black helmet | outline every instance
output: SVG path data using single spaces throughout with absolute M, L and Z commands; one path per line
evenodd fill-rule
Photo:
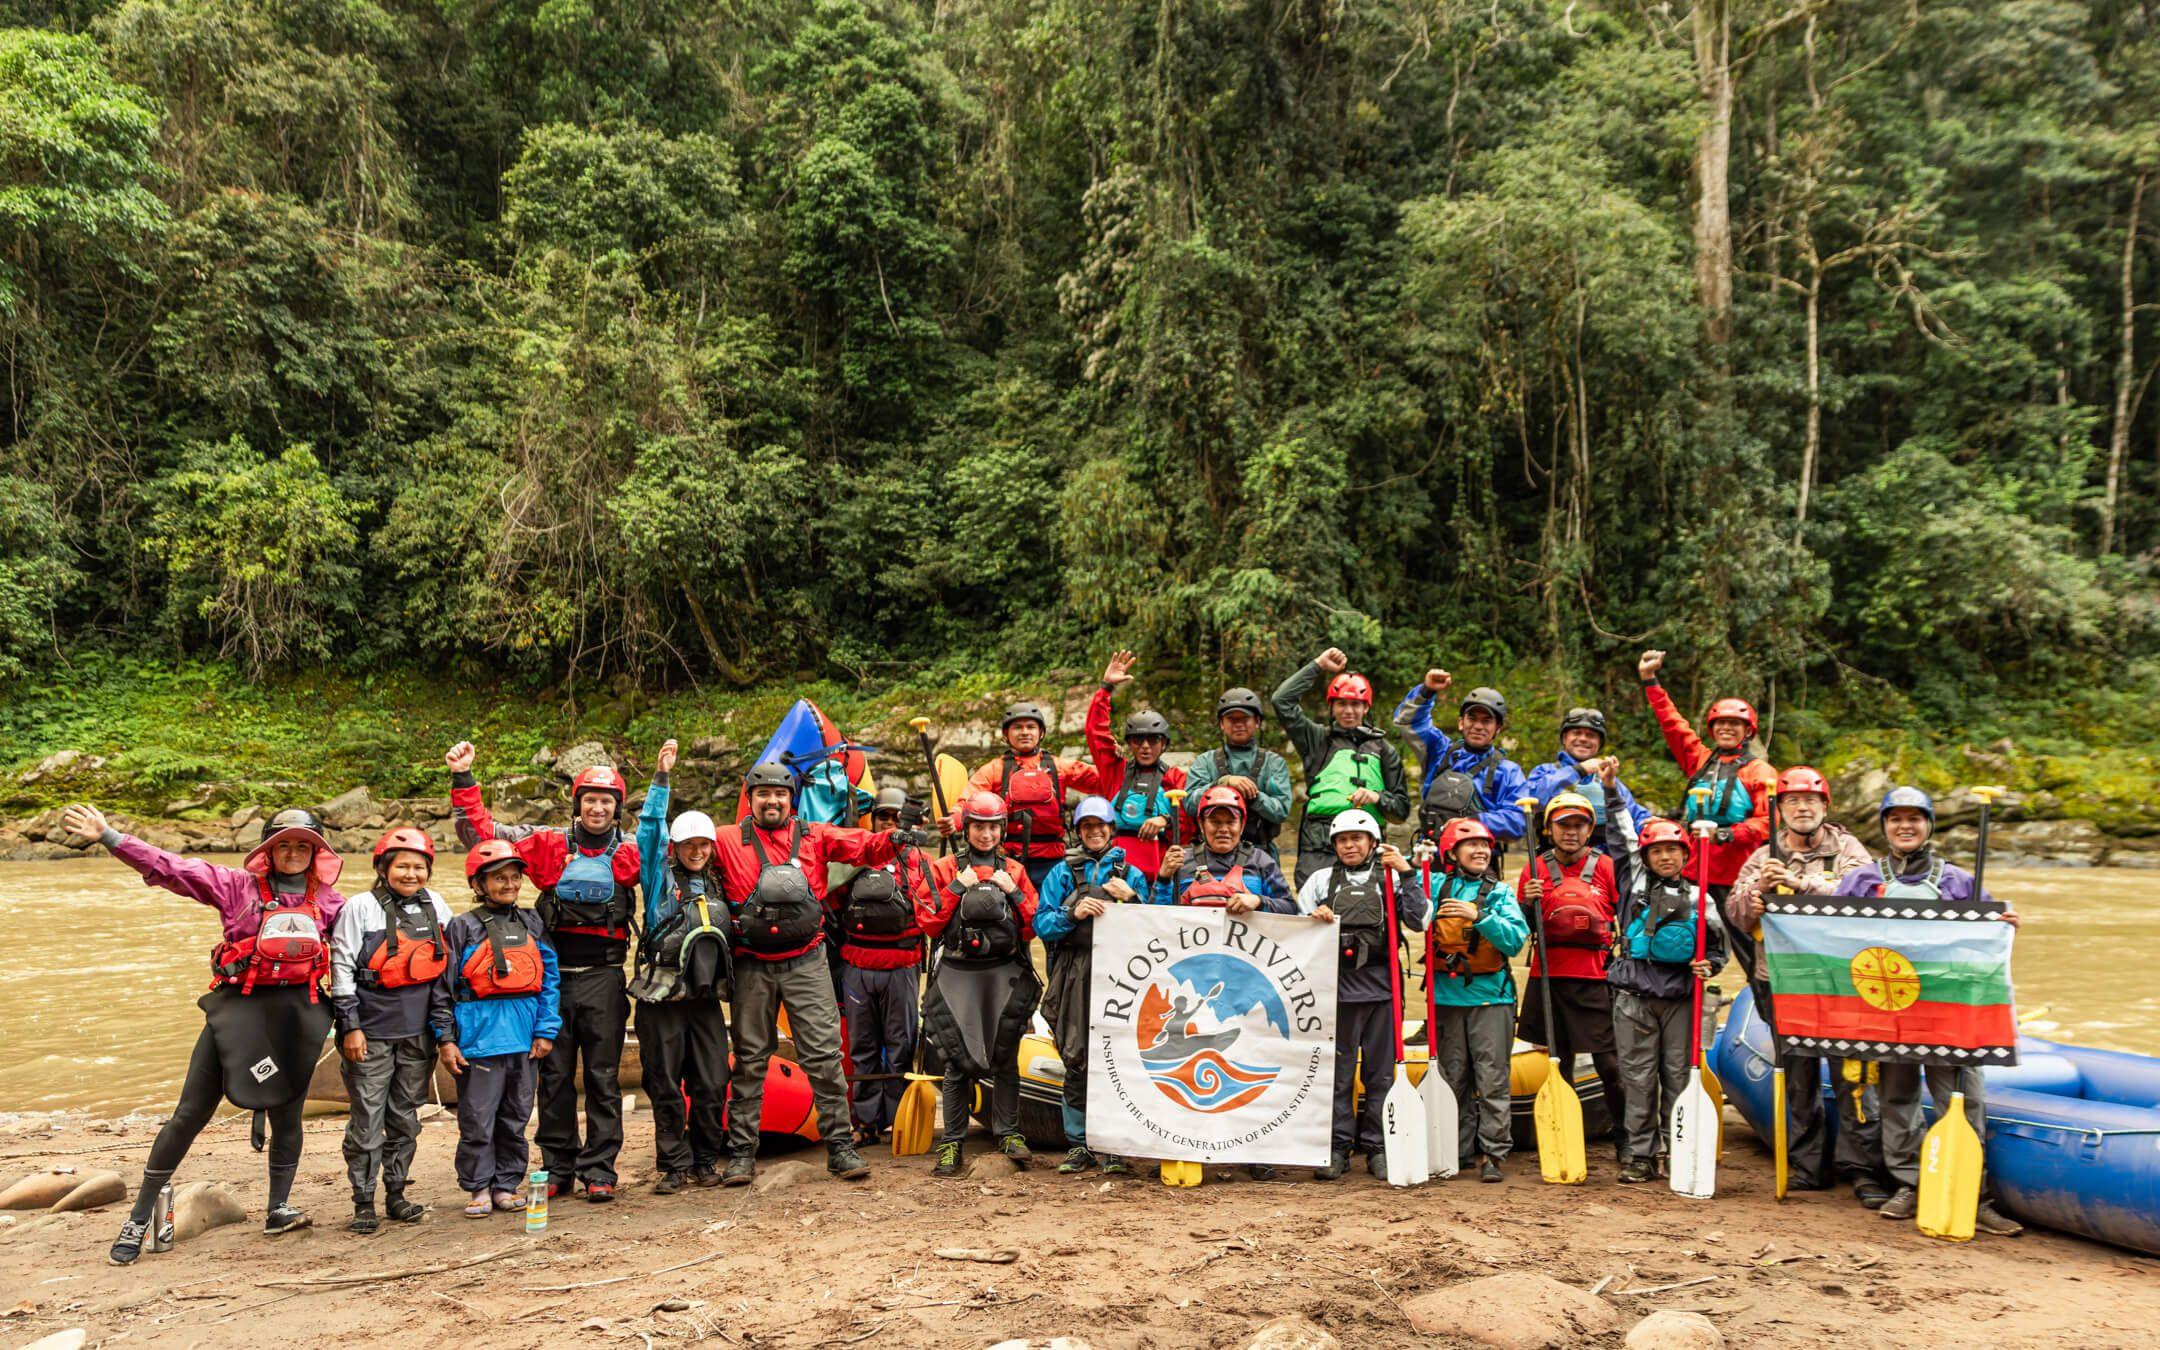
M 1158 737 L 1167 744 L 1171 738 L 1171 730 L 1166 718 L 1159 713 L 1152 711 L 1140 711 L 1132 714 L 1125 720 L 1124 737 L 1127 741 L 1143 737 Z
M 897 787 L 888 787 L 880 790 L 876 797 L 872 812 L 873 815 L 885 812 L 899 813 L 908 805 L 909 799 L 905 790 Z
M 265 839 L 286 831 L 304 831 L 315 835 L 320 843 L 324 839 L 324 824 L 314 812 L 303 807 L 289 807 L 276 812 L 265 825 Z
M 1478 687 L 1471 690 L 1460 705 L 1460 711 L 1465 712 L 1475 707 L 1487 709 L 1502 726 L 1507 722 L 1507 702 L 1500 692 L 1489 687 Z
M 1601 744 L 1608 738 L 1606 718 L 1600 709 L 1585 707 L 1576 707 L 1568 710 L 1559 724 L 1559 731 L 1563 734 L 1570 729 L 1589 729 L 1599 736 Z
M 1000 727 L 1001 733 L 1009 729 L 1016 721 L 1034 720 L 1041 731 L 1048 732 L 1048 720 L 1044 712 L 1038 705 L 1024 701 L 1010 704 L 1005 711 Z
M 782 787 L 792 792 L 796 786 L 794 774 L 778 760 L 760 760 L 744 774 L 743 785 L 746 792 L 761 787 Z
M 1259 695 L 1253 690 L 1243 687 L 1232 687 L 1224 691 L 1219 698 L 1216 706 L 1215 715 L 1218 720 L 1230 712 L 1246 712 L 1258 720 L 1264 717 L 1263 706 Z

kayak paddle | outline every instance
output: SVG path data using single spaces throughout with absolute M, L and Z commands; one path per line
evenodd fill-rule
M 1165 1160 L 1160 1163 L 1160 1178 L 1163 1185 L 1178 1187 L 1196 1187 L 1202 1184 L 1205 1170 L 1200 1162 L 1189 1160 Z M 1179 847 L 1182 804 L 1187 792 L 1183 789 L 1166 789 L 1165 794 L 1172 807 L 1170 820 L 1171 848 Z M 1175 878 L 1172 878 L 1172 889 L 1175 890 Z
M 1563 1067 L 1553 1049 L 1556 1027 L 1551 1003 L 1549 961 L 1544 929 L 1544 903 L 1542 897 L 1531 906 L 1535 922 L 1546 1045 L 1549 1067 L 1534 1101 L 1534 1123 L 1542 1179 L 1550 1184 L 1580 1184 L 1587 1179 L 1587 1154 L 1581 1102 L 1569 1078 L 1569 1070 Z M 1533 819 L 1538 799 L 1528 796 L 1518 799 L 1517 805 Z
M 1409 1079 L 1402 1032 L 1403 981 L 1399 956 L 1399 933 L 1394 870 L 1376 856 L 1375 863 L 1381 870 L 1387 919 L 1391 1017 L 1395 1055 L 1394 1078 L 1381 1104 L 1382 1134 L 1385 1157 L 1385 1179 L 1390 1186 L 1399 1187 L 1421 1184 L 1431 1179 L 1424 1100 Z M 1434 1078 L 1433 1067 L 1429 1058 L 1426 1078 Z
M 1427 1159 L 1433 1176 L 1444 1180 L 1457 1174 L 1460 1164 L 1459 1105 L 1441 1064 L 1438 1041 L 1436 985 L 1438 962 L 1434 934 L 1438 914 L 1427 924 L 1425 969 L 1428 999 L 1426 1030 L 1428 1053 L 1425 1071 L 1418 1087 L 1425 1114 Z M 1430 857 L 1422 863 L 1422 878 L 1427 896 L 1432 897 Z
M 1970 1241 L 1975 1231 L 1983 1163 L 1982 1143 L 1965 1115 L 1963 1092 L 1954 1091 L 1940 1119 L 1929 1129 L 1923 1141 L 1916 1224 L 1928 1236 L 1955 1241 Z
M 1781 1057 L 1774 1060 L 1772 1089 L 1773 1109 L 1774 1195 L 1780 1202 L 1787 1198 L 1789 1187 L 1789 1132 L 1786 1071 Z M 1782 862 L 1779 841 L 1781 821 L 1777 796 L 1773 791 L 1768 800 L 1769 839 L 1768 846 L 1769 858 Z M 1763 962 L 1761 930 L 1759 923 L 1754 932 L 1756 961 Z M 1778 893 L 1785 894 L 1785 888 L 1779 887 Z
M 1954 1241 L 1970 1240 L 1975 1230 L 1984 1157 L 1982 1142 L 1965 1115 L 1963 1092 L 1953 1091 L 1948 1107 L 1923 1139 L 1916 1225 L 1925 1234 Z M 1970 789 L 1980 803 L 1973 889 L 1975 900 L 1981 895 L 1992 800 L 2004 789 L 1985 785 Z
M 1669 1169 L 1669 1185 L 1676 1194 L 1705 1200 L 1715 1195 L 1717 1163 L 1717 1113 L 1704 1086 L 1701 1062 L 1701 1021 L 1704 981 L 1698 976 L 1693 980 L 1692 1011 L 1690 1026 L 1690 1075 L 1688 1085 L 1671 1109 Z M 1708 841 L 1716 826 L 1711 820 L 1699 819 L 1692 823 L 1698 842 L 1698 893 L 1696 923 L 1695 961 L 1702 961 L 1706 954 Z

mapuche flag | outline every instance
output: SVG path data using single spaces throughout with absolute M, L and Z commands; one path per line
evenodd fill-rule
M 1761 945 L 1772 997 L 1772 1021 L 1781 1053 L 1960 1066 L 2016 1063 L 2017 1030 L 2009 967 L 2014 931 L 1992 906 L 1896 898 L 1766 894 Z

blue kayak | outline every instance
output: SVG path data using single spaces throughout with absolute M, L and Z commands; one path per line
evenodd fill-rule
M 785 765 L 795 777 L 797 811 L 806 821 L 854 825 L 875 794 L 875 785 L 864 756 L 869 747 L 848 744 L 830 719 L 808 698 L 799 698 L 784 716 L 755 760 Z M 737 818 L 747 815 L 747 793 L 738 798 Z
M 2032 1036 L 2020 1036 L 2018 1065 L 1987 1068 L 1985 1152 L 1989 1183 L 2001 1207 L 2022 1221 L 2160 1255 L 2160 1058 L 2062 1044 Z M 1727 1100 L 1767 1144 L 1771 1139 L 1772 1067 L 1770 1034 L 1755 1010 L 1752 990 L 1744 990 L 1732 1004 L 1712 1049 L 1712 1066 L 1722 1081 Z M 1837 1121 L 1826 1068 L 1820 1087 L 1832 1129 Z

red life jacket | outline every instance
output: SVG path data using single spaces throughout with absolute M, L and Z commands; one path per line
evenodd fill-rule
M 472 912 L 482 927 L 482 936 L 461 965 L 460 972 L 475 998 L 482 999 L 538 994 L 544 987 L 545 965 L 534 936 L 521 918 L 494 913 L 484 906 Z
M 1533 864 L 1534 873 L 1543 883 L 1542 905 L 1546 940 L 1554 946 L 1606 950 L 1612 946 L 1614 928 L 1604 896 L 1594 882 L 1599 856 L 1592 854 L 1573 878 L 1564 873 L 1556 856 L 1549 851 L 1539 854 Z
M 1055 761 L 1047 751 L 1037 751 L 1032 766 L 1022 766 L 1010 750 L 1003 757 L 998 793 L 1007 804 L 1008 816 L 1006 834 L 1007 844 L 1031 856 L 1058 857 L 1064 856 L 1064 796 Z
M 261 892 L 258 933 L 219 943 L 212 953 L 214 984 L 238 985 L 243 995 L 251 994 L 258 985 L 307 985 L 311 1003 L 319 1000 L 319 982 L 329 971 L 329 945 L 324 936 L 322 914 L 314 897 L 315 882 L 311 872 L 306 893 L 294 901 L 275 896 L 266 877 L 257 879 Z
M 1188 885 L 1178 900 L 1178 904 L 1218 907 L 1224 906 L 1231 897 L 1248 892 L 1244 883 L 1242 845 L 1241 852 L 1233 855 L 1234 860 L 1230 869 L 1219 878 L 1207 871 L 1204 861 L 1200 864 L 1194 881 Z
M 384 910 L 386 921 L 383 939 L 370 953 L 362 971 L 356 973 L 356 981 L 391 991 L 433 981 L 447 967 L 448 955 L 429 894 L 424 889 L 409 900 L 401 898 L 383 888 L 375 895 Z

